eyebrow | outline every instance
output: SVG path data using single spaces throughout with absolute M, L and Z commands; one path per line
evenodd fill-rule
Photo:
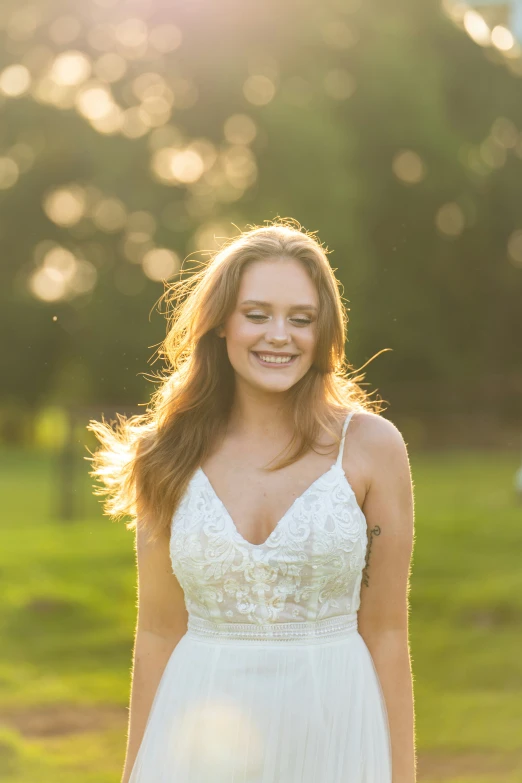
M 241 305 L 248 305 L 246 304 L 268 307 L 272 307 L 271 303 L 262 300 L 248 299 L 241 302 Z M 308 304 L 301 304 L 291 305 L 290 308 L 292 310 L 297 310 L 295 309 L 304 310 L 317 311 L 317 307 L 311 304 L 307 303 Z

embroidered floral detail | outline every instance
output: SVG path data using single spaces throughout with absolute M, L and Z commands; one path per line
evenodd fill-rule
M 172 521 L 170 548 L 173 569 L 184 591 L 187 610 L 191 616 L 215 622 L 250 623 L 257 625 L 294 621 L 297 633 L 301 621 L 311 622 L 356 613 L 360 602 L 360 589 L 368 539 L 366 520 L 339 461 L 298 497 L 266 541 L 260 545 L 251 544 L 242 537 L 204 474 L 198 470 L 192 478 Z

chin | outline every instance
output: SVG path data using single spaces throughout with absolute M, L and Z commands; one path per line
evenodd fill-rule
M 275 393 L 288 391 L 300 381 L 302 376 L 294 378 L 274 379 L 271 383 L 265 379 L 260 379 L 257 377 L 252 378 L 251 381 L 255 386 L 266 391 L 271 391 Z

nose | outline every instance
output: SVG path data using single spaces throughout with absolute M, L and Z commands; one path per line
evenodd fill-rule
M 274 318 L 273 321 L 267 324 L 266 337 L 267 342 L 277 345 L 284 344 L 289 341 L 289 337 L 286 323 L 284 318 Z

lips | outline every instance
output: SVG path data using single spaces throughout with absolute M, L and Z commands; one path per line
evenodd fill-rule
M 288 367 L 294 363 L 298 355 L 287 354 L 279 353 L 281 354 L 275 353 L 267 352 L 262 355 L 264 355 L 277 357 L 278 356 L 286 358 L 291 357 L 289 361 L 281 362 L 266 362 L 262 360 L 259 352 L 252 351 L 251 353 L 254 355 L 258 363 L 265 367 L 276 368 Z

